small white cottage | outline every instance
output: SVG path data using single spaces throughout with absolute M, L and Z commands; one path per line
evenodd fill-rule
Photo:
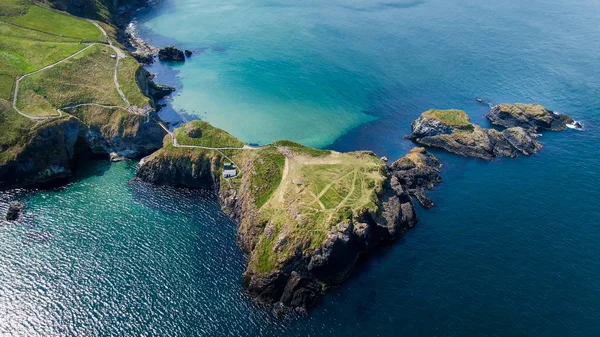
M 223 178 L 231 178 L 236 176 L 237 175 L 237 171 L 236 166 L 230 163 L 225 163 L 224 167 L 223 168 Z

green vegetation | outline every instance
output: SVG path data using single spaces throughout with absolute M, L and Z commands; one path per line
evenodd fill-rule
M 115 60 L 109 56 L 115 51 L 106 45 L 95 45 L 76 56 L 54 67 L 24 78 L 20 83 L 17 105 L 21 110 L 33 115 L 41 115 L 54 114 L 53 109 L 73 104 L 92 103 L 113 106 L 124 106 L 125 104 L 118 93 L 113 80 L 113 75 Z
M 195 120 L 175 130 L 175 136 L 179 145 L 189 145 L 211 147 L 229 147 L 240 148 L 244 146 L 244 143 L 239 140 L 222 129 L 216 128 L 206 122 L 198 120 Z
M 145 116 L 133 114 L 122 108 L 107 108 L 99 106 L 87 105 L 89 106 L 78 106 L 70 112 L 88 125 L 98 127 L 103 135 L 106 137 L 111 138 L 118 136 L 124 137 L 136 135 L 140 125 L 144 122 L 146 118 Z
M 31 1 L 25 0 L 2 0 L 0 3 L 0 16 L 20 16 L 26 14 Z
M 316 249 L 322 245 L 331 227 L 339 223 L 349 221 L 352 217 L 367 210 L 377 211 L 377 194 L 381 189 L 385 177 L 383 173 L 384 162 L 368 153 L 344 153 L 330 152 L 329 155 L 314 156 L 297 153 L 287 158 L 287 163 L 282 175 L 282 181 L 265 204 L 259 209 L 259 221 L 267 226 L 256 247 L 250 263 L 255 270 L 264 273 L 276 267 L 278 262 L 293 255 L 298 247 L 302 247 L 306 250 Z M 279 151 L 286 152 L 290 149 L 280 148 Z
M 80 44 L 78 40 L 59 37 L 11 25 L 1 21 L 0 22 L 0 98 L 9 99 L 11 95 L 15 80 L 19 76 L 39 69 L 46 65 L 56 62 L 82 49 L 85 45 Z
M 537 104 L 529 104 L 517 103 L 515 104 L 499 104 L 498 106 L 501 110 L 517 116 L 522 114 L 534 117 L 543 117 L 549 114 L 549 111 L 544 106 Z
M 298 154 L 309 155 L 307 156 L 316 157 L 325 156 L 331 154 L 331 151 L 318 149 L 304 146 L 304 145 L 292 141 L 286 140 L 281 140 L 276 142 L 272 143 L 272 145 L 289 148 L 294 152 Z
M 150 99 L 142 94 L 138 85 L 136 75 L 140 67 L 139 63 L 131 57 L 127 57 L 119 61 L 117 77 L 121 89 L 132 105 L 142 107 L 150 104 Z
M 285 158 L 275 147 L 268 147 L 255 151 L 258 153 L 257 158 L 253 163 L 250 182 L 250 190 L 252 191 L 256 206 L 260 208 L 267 202 L 278 187 L 281 181 L 285 163 Z
M 21 150 L 24 145 L 27 141 L 34 123 L 28 119 L 17 114 L 12 108 L 8 101 L 0 99 L 0 164 L 3 164 L 14 158 Z
M 15 81 L 18 77 L 35 71 L 64 59 L 90 45 L 84 42 L 107 43 L 100 29 L 90 22 L 40 6 L 26 0 L 4 0 L 0 6 L 0 99 L 12 100 Z M 51 68 L 21 79 L 16 105 L 24 112 L 36 116 L 55 116 L 57 108 L 75 104 L 92 103 L 113 106 L 126 106 L 116 89 L 113 77 L 116 60 L 110 56 L 116 52 L 107 45 L 94 45 L 80 54 Z M 124 93 L 133 105 L 143 107 L 150 103 L 150 99 L 143 95 L 136 81 L 135 75 L 140 65 L 130 56 L 119 61 L 118 79 Z M 114 39 L 116 35 L 115 27 L 99 22 Z M 102 7 L 105 3 L 97 1 L 97 5 Z
M 439 120 L 441 122 L 446 125 L 458 128 L 467 128 L 471 126 L 470 119 L 468 115 L 464 111 L 460 110 L 437 110 L 433 109 L 427 111 L 422 114 L 422 117 Z
M 37 5 L 32 5 L 24 15 L 14 16 L 15 10 L 9 8 L 11 16 L 5 15 L 2 11 L 0 18 L 4 21 L 23 27 L 60 36 L 75 38 L 90 42 L 104 42 L 104 38 L 102 34 L 93 24 L 82 19 L 76 18 L 66 14 L 59 13 Z

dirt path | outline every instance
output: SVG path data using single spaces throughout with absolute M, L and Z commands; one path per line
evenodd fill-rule
M 62 117 L 63 113 L 60 108 L 57 109 L 58 115 L 38 116 L 33 116 L 22 111 L 17 107 L 17 103 L 20 81 L 27 77 L 38 73 L 56 66 L 80 54 L 95 45 L 107 45 L 115 51 L 116 60 L 113 72 L 113 81 L 117 91 L 125 104 L 125 107 L 117 106 L 112 106 L 90 103 L 79 104 L 75 106 L 89 105 L 93 105 L 111 108 L 112 107 L 116 107 L 123 108 L 134 113 L 130 108 L 131 104 L 121 89 L 118 80 L 118 67 L 120 59 L 127 57 L 123 51 L 114 45 L 105 30 L 97 23 L 88 19 L 87 21 L 95 25 L 101 32 L 107 40 L 107 44 L 99 43 L 91 43 L 82 49 L 58 61 L 32 72 L 20 76 L 16 79 L 12 102 L 12 107 L 16 112 L 25 117 L 35 121 L 39 121 Z
M 25 78 L 51 68 L 68 60 L 74 57 L 88 49 L 95 44 L 91 44 L 86 47 L 71 55 L 63 59 L 51 64 L 37 70 L 33 72 L 25 74 L 17 78 L 14 91 L 12 103 L 13 108 L 18 113 L 23 116 L 33 120 L 43 120 L 60 117 L 63 115 L 59 110 L 59 114 L 55 116 L 35 116 L 29 115 L 23 112 L 17 108 L 17 101 L 19 86 L 20 81 Z

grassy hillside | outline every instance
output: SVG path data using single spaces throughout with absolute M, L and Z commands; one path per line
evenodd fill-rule
M 18 108 L 27 114 L 35 116 L 55 116 L 57 108 L 73 104 L 90 103 L 117 106 L 126 106 L 124 100 L 119 96 L 113 78 L 116 62 L 111 56 L 116 52 L 105 44 L 106 40 L 100 29 L 88 21 L 51 10 L 27 0 L 3 0 L 0 9 L 0 98 L 10 101 L 14 95 L 15 81 L 20 76 L 34 72 L 46 66 L 60 61 L 89 46 L 84 52 L 56 66 L 24 78 L 20 83 L 17 101 Z M 147 106 L 151 100 L 141 92 L 134 76 L 141 65 L 130 56 L 119 61 L 117 77 L 124 93 L 132 105 Z M 100 23 L 111 37 L 116 35 L 116 28 L 104 23 Z
M 8 101 L 0 99 L 0 164 L 3 164 L 15 157 L 16 155 L 22 148 L 26 142 L 34 125 L 34 123 L 28 119 L 19 115 L 13 110 Z
M 106 44 L 106 39 L 99 28 L 89 21 L 47 8 L 49 1 L 13 0 L 0 0 L 0 165 L 15 157 L 40 128 L 57 120 L 43 121 L 33 121 L 18 114 L 12 107 L 16 79 L 63 60 L 86 48 L 83 52 L 53 67 L 25 77 L 21 80 L 17 97 L 17 107 L 26 114 L 37 116 L 56 115 L 56 108 L 79 103 L 95 103 L 119 106 L 127 105 L 118 93 L 113 78 L 117 60 L 110 55 L 117 53 Z M 102 128 L 107 134 L 126 132 L 143 116 L 133 115 L 125 109 L 84 106 L 75 112 L 92 124 Z M 135 74 L 141 65 L 128 55 L 119 61 L 117 77 L 122 90 L 133 105 L 146 106 L 151 100 L 143 95 L 137 84 Z M 98 22 L 114 40 L 118 31 L 108 23 Z M 69 1 L 64 3 L 87 5 L 94 1 Z M 105 14 L 99 13 L 91 17 L 101 18 Z M 104 114 L 95 114 L 96 109 L 102 109 Z M 121 46 L 114 41 L 115 46 Z
M 189 145 L 213 147 L 242 147 L 244 143 L 223 130 L 215 127 L 203 121 L 197 120 L 189 123 L 182 127 L 175 130 L 175 134 L 177 141 L 180 145 Z
M 17 103 L 19 109 L 33 115 L 43 115 L 57 108 L 71 104 L 94 103 L 112 106 L 125 106 L 124 102 L 117 92 L 113 79 L 115 60 L 109 56 L 115 52 L 107 45 L 93 45 L 82 53 L 54 67 L 24 78 L 21 82 Z

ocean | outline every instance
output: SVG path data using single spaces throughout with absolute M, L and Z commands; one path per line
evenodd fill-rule
M 222 128 L 248 143 L 261 144 L 287 138 L 313 146 L 343 151 L 368 149 L 395 160 L 415 145 L 402 137 L 410 133 L 410 123 L 428 108 L 454 108 L 466 110 L 473 122 L 489 128 L 484 116 L 492 103 L 539 103 L 583 122 L 584 131 L 543 132 L 544 149 L 534 156 L 485 162 L 431 150 L 443 162 L 443 182 L 428 194 L 437 204 L 432 210 L 417 209 L 420 222 L 398 242 L 378 252 L 360 266 L 346 283 L 331 290 L 320 305 L 306 316 L 275 320 L 266 308 L 253 303 L 244 292 L 241 276 L 247 263 L 235 241 L 236 225 L 222 213 L 212 193 L 155 186 L 133 181 L 135 163 L 93 163 L 63 188 L 35 191 L 12 190 L 0 193 L 0 214 L 8 208 L 8 201 L 17 198 L 26 204 L 24 220 L 0 226 L 0 333 L 28 336 L 101 335 L 196 336 L 598 336 L 600 332 L 600 186 L 598 179 L 600 148 L 600 4 L 596 1 L 502 0 L 490 2 L 470 0 L 332 1 L 249 1 L 163 0 L 137 14 L 133 25 L 140 36 L 156 46 L 172 45 L 195 53 L 183 65 L 157 63 L 149 67 L 159 82 L 179 87 L 160 115 L 173 124 L 199 118 Z

